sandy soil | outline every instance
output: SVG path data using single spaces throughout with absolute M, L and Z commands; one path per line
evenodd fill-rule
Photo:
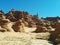
M 5 33 L 0 32 L 0 45 L 52 45 L 54 44 L 50 44 L 49 41 L 46 40 L 48 39 L 50 34 L 48 32 L 44 33 L 45 32 L 41 33 L 30 33 L 33 29 L 33 31 L 37 28 L 27 28 L 26 26 L 25 30 L 26 32 L 25 33 L 19 32 L 3 32 Z M 36 39 L 39 38 L 41 39 Z

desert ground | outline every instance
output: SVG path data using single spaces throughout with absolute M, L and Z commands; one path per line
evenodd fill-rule
M 23 32 L 0 32 L 0 45 L 54 45 L 48 42 L 51 42 L 49 41 L 48 40 L 48 39 L 50 35 L 51 34 L 47 32 L 35 33 L 30 33 L 36 29 L 37 28 L 30 28 L 26 27 L 24 28 L 25 30 L 24 34 Z

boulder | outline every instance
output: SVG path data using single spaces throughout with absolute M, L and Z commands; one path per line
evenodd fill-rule
M 18 20 L 12 27 L 13 28 L 15 32 L 24 32 L 24 22 L 23 24 L 22 20 Z

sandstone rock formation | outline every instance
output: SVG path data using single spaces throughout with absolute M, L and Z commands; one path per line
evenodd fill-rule
M 21 19 L 17 21 L 16 22 L 12 27 L 13 28 L 15 32 L 24 32 L 24 24 Z
M 12 26 L 10 21 L 8 20 L 10 19 L 2 19 L 1 18 L 0 23 L 1 28 L 5 29 L 7 31 L 12 31 L 14 30 L 10 27 Z
M 23 30 L 23 28 L 22 27 L 26 26 L 25 27 L 28 27 L 31 28 L 31 27 L 36 27 L 37 29 L 36 29 L 36 32 L 45 32 L 45 31 L 50 31 L 52 29 L 51 21 L 50 21 L 50 26 L 47 26 L 48 23 L 45 22 L 46 20 L 39 19 L 38 14 L 34 15 L 33 16 L 29 14 L 28 12 L 24 12 L 24 11 L 18 11 L 18 10 L 14 10 L 13 8 L 12 10 L 5 14 L 3 11 L 0 11 L 0 25 L 2 28 L 5 28 L 6 30 L 9 30 L 11 28 L 11 31 L 19 32 L 20 31 L 21 32 L 21 30 Z M 6 21 L 7 19 L 11 21 Z M 7 26 L 8 24 L 12 26 Z M 6 19 L 4 21 L 1 20 Z M 38 25 L 35 24 L 39 23 Z M 19 21 L 19 20 L 22 20 L 22 21 Z M 11 23 L 14 22 L 14 24 Z M 8 27 L 9 29 L 6 28 Z M 8 23 L 8 22 L 10 22 Z M 23 25 L 25 25 L 23 26 Z M 48 21 L 48 20 L 47 21 Z M 6 24 L 5 24 L 6 23 Z M 16 28 L 16 29 L 15 29 Z M 21 28 L 22 28 L 22 29 Z

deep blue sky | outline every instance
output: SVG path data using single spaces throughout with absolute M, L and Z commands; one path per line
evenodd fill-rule
M 20 10 L 29 12 L 29 14 L 33 14 L 31 15 L 36 14 L 38 13 L 40 18 L 41 17 L 45 17 L 50 16 L 48 17 L 55 16 L 60 16 L 60 0 L 0 0 L 0 9 L 2 9 L 5 13 L 12 9 L 13 8 L 16 10 Z

